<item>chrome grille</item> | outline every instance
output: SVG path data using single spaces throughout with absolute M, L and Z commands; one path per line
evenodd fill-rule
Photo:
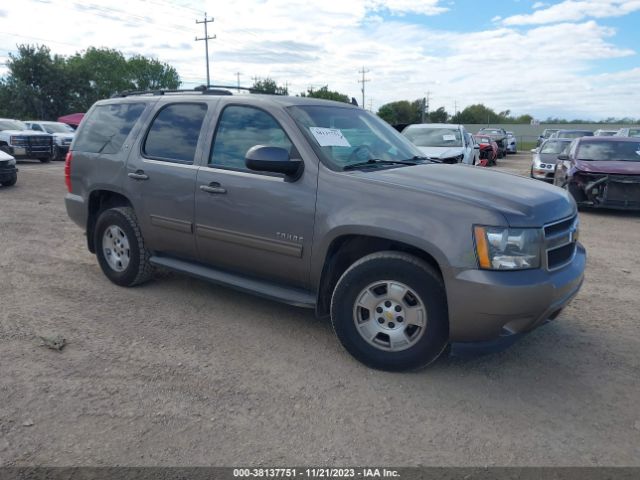
M 47 146 L 51 145 L 52 141 L 51 137 L 45 136 L 30 136 L 29 139 L 29 144 L 33 146 Z
M 578 218 L 576 214 L 573 217 L 549 224 L 544 227 L 544 249 L 545 253 L 544 258 L 547 270 L 556 270 L 565 266 L 573 260 L 576 250 L 576 234 L 578 230 Z

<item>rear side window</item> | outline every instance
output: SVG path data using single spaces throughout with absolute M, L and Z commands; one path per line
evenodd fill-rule
M 84 124 L 80 135 L 75 141 L 74 150 L 85 152 L 111 154 L 116 153 L 120 150 L 131 130 L 146 107 L 144 103 L 117 103 L 119 104 L 102 105 L 95 107 L 88 117 L 84 118 Z
M 143 152 L 147 157 L 155 159 L 181 163 L 193 163 L 201 128 L 207 111 L 207 105 L 198 103 L 170 104 L 161 109 L 151 124 L 143 148 Z

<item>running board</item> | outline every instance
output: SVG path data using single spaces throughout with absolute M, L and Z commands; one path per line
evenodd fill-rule
M 261 280 L 219 270 L 196 263 L 180 260 L 173 258 L 157 256 L 153 256 L 149 259 L 151 264 L 182 273 L 214 283 L 226 286 L 269 299 L 302 308 L 315 308 L 317 298 L 309 292 L 301 289 L 274 284 Z

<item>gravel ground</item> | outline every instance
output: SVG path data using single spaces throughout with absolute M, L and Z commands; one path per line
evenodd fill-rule
M 169 275 L 141 287 L 126 290 L 110 284 L 85 246 L 83 233 L 67 218 L 63 203 L 63 165 L 21 162 L 18 185 L 0 190 L 0 465 L 256 465 L 476 465 L 549 466 L 640 465 L 640 331 L 638 327 L 640 304 L 640 215 L 609 212 L 581 212 L 582 240 L 589 253 L 587 277 L 581 293 L 556 321 L 542 327 L 503 353 L 468 359 L 443 358 L 427 370 L 408 374 L 392 374 L 366 369 L 341 349 L 327 322 L 316 320 L 311 312 L 274 303 L 179 275 Z M 499 169 L 525 174 L 528 169 L 529 155 L 518 155 L 501 162 Z M 39 346 L 38 335 L 63 335 L 69 343 L 61 353 Z

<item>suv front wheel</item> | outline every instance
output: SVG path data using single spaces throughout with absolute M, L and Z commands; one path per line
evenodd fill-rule
M 115 284 L 128 287 L 143 283 L 149 280 L 152 275 L 153 268 L 149 262 L 149 253 L 145 248 L 143 238 L 136 219 L 133 209 L 129 207 L 118 207 L 105 210 L 99 216 L 95 225 L 94 240 L 95 249 L 99 264 L 104 274 Z
M 410 370 L 424 367 L 435 360 L 444 350 L 448 342 L 448 312 L 444 285 L 440 276 L 432 267 L 416 257 L 402 252 L 385 251 L 367 255 L 353 264 L 340 278 L 333 293 L 331 305 L 331 317 L 334 330 L 341 343 L 356 359 L 373 368 L 392 371 Z

